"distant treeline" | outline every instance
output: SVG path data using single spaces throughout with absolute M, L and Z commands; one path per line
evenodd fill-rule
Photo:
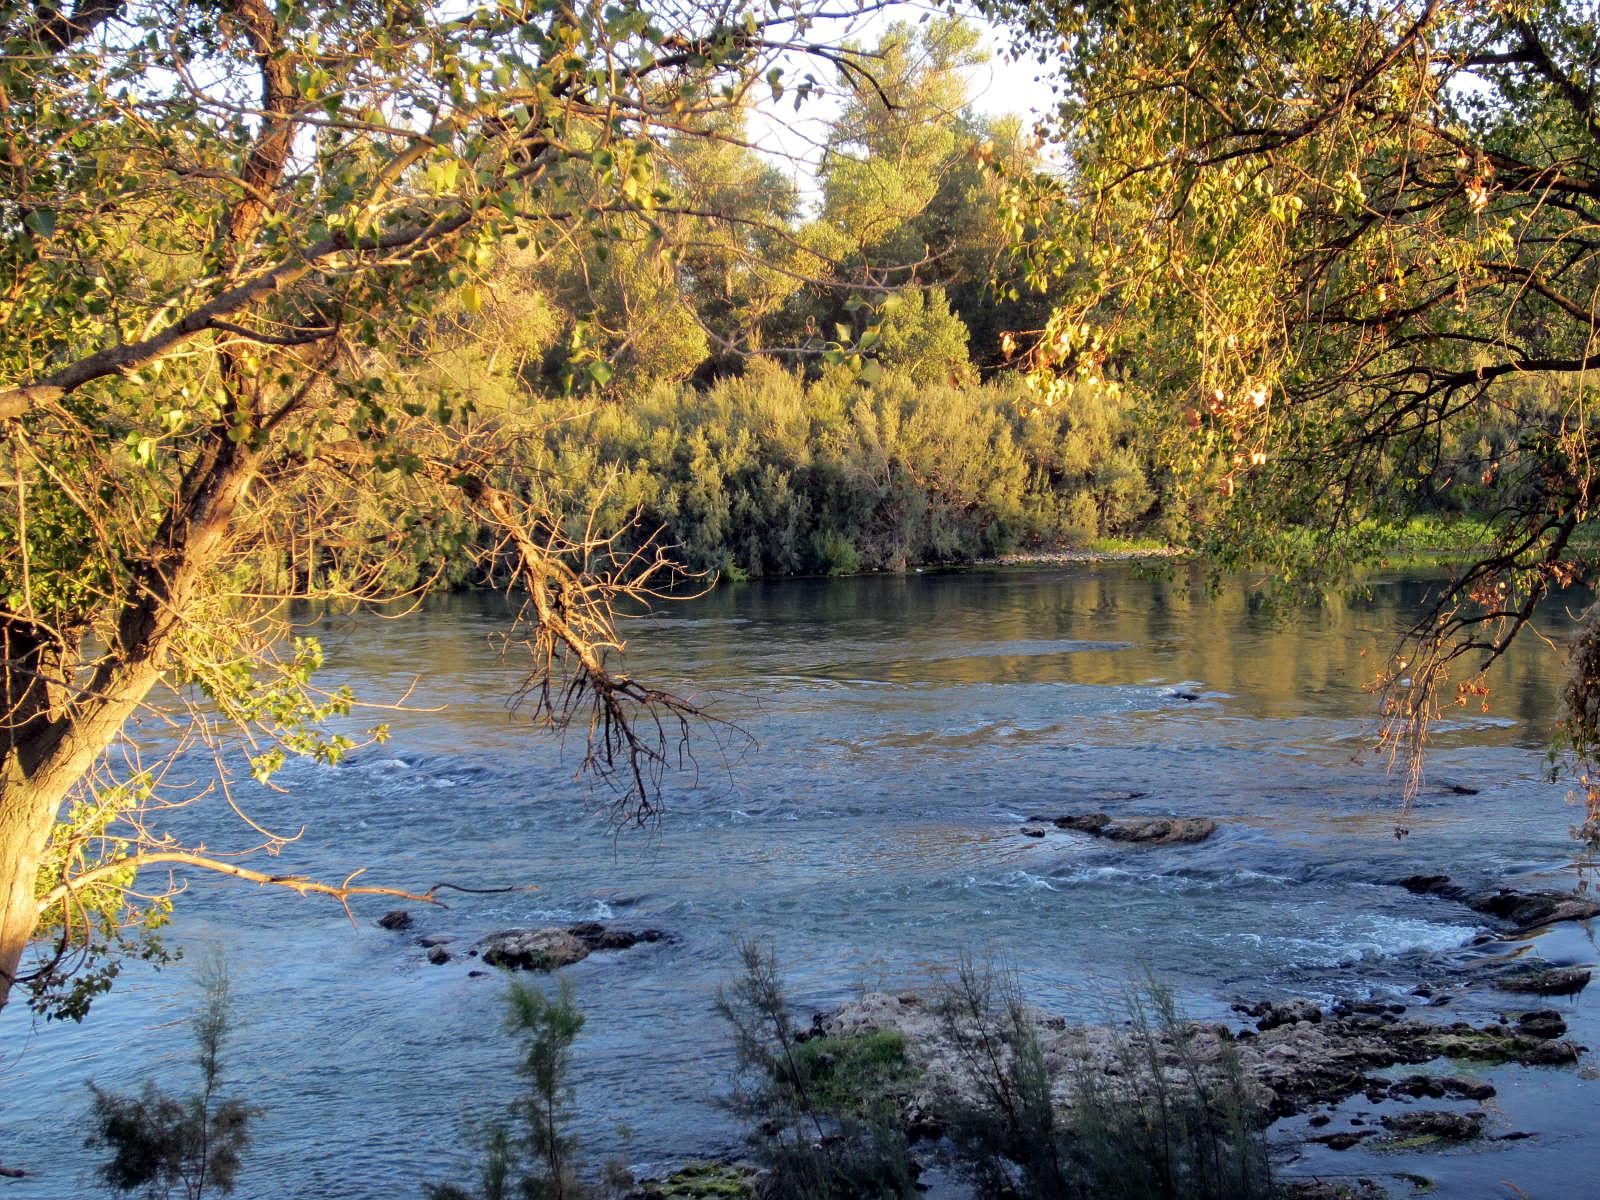
M 496 449 L 495 481 L 577 528 L 626 532 L 625 544 L 653 532 L 685 567 L 728 577 L 891 570 L 1113 538 L 1179 539 L 1214 508 L 1227 463 L 1202 460 L 1170 437 L 1172 420 L 1145 404 L 1161 362 L 1121 356 L 1046 404 L 1029 392 L 1019 367 L 1059 296 L 1023 275 L 1006 248 L 1029 233 L 1007 209 L 1007 182 L 1048 170 L 1019 119 L 983 117 L 971 105 L 970 70 L 984 61 L 975 30 L 956 19 L 890 27 L 874 50 L 879 85 L 857 87 L 830 127 L 811 198 L 739 138 L 668 142 L 650 176 L 667 185 L 662 209 L 613 221 L 592 246 L 556 241 L 500 246 L 486 270 L 441 306 L 417 306 L 407 364 L 374 360 L 375 373 L 402 371 L 418 406 L 445 405 Z M 315 495 L 283 509 L 295 535 L 283 568 L 321 583 L 380 568 L 395 582 L 456 586 L 500 582 L 490 532 L 433 518 L 396 536 L 339 495 Z M 1453 516 L 1491 508 L 1524 483 L 1487 472 L 1441 479 L 1391 457 L 1382 463 L 1401 510 Z M 1488 462 L 1523 424 L 1478 416 L 1445 422 L 1439 435 Z M 597 186 L 590 166 L 563 183 L 577 195 Z M 714 224 L 695 214 L 714 208 L 738 218 Z
M 1100 390 L 1029 416 L 1029 396 L 1017 376 L 932 382 L 890 366 L 868 385 L 842 366 L 811 380 L 772 363 L 758 363 L 741 376 L 721 379 L 707 387 L 659 382 L 624 404 L 568 399 L 526 403 L 498 418 L 513 436 L 514 454 L 498 463 L 498 483 L 529 495 L 558 494 L 573 531 L 592 518 L 597 532 L 624 530 L 624 545 L 654 536 L 683 566 L 727 578 L 907 569 L 913 565 L 964 562 L 1025 547 L 1073 545 L 1161 526 L 1156 496 L 1117 393 Z M 453 586 L 499 583 L 488 532 L 474 527 L 433 524 L 410 530 L 407 556 L 389 559 L 388 570 Z M 327 575 L 354 568 L 348 543 L 320 544 L 311 531 L 297 540 L 297 571 Z
M 1022 417 L 1027 398 L 1017 380 L 934 382 L 892 369 L 864 388 L 841 369 L 810 383 L 770 365 L 702 389 L 660 384 L 626 407 L 607 407 L 549 426 L 540 448 L 574 493 L 616 519 L 637 511 L 642 529 L 658 528 L 686 565 L 735 577 L 902 569 L 915 564 L 967 561 L 1028 545 L 1072 543 L 1133 531 L 1150 511 L 1154 496 L 1119 409 L 1105 402 L 1058 407 L 1046 417 Z

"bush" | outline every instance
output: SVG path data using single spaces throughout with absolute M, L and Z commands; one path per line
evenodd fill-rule
M 739 578 L 904 569 L 913 564 L 967 562 L 1031 545 L 1077 544 L 1143 527 L 1154 497 L 1128 411 L 1119 394 L 1104 388 L 1079 387 L 1050 409 L 1038 411 L 1015 378 L 979 385 L 961 372 L 890 366 L 869 386 L 839 367 L 812 379 L 759 360 L 741 376 L 720 378 L 705 388 L 663 381 L 610 401 L 550 398 L 508 403 L 491 417 L 516 447 L 497 468 L 496 483 L 583 521 L 594 511 L 599 533 L 615 532 L 635 521 L 639 534 L 657 534 L 687 568 Z M 362 521 L 356 519 L 347 538 L 330 547 L 310 528 L 296 538 L 297 558 L 284 569 L 331 584 L 377 570 L 396 581 L 499 582 L 472 573 L 473 554 L 487 551 L 481 530 L 447 524 L 416 529 L 402 552 L 366 563 Z M 908 339 L 937 305 L 932 300 L 897 307 Z M 373 518 L 373 545 L 394 547 Z M 320 496 L 306 511 L 321 511 L 338 498 Z
M 795 1027 L 771 949 L 749 940 L 739 943 L 743 971 L 718 993 L 717 1010 L 733 1029 L 738 1074 L 729 1107 L 754 1124 L 751 1139 L 758 1161 L 769 1171 L 762 1194 L 770 1200 L 894 1200 L 916 1196 L 915 1173 L 900 1120 L 899 1092 L 913 1077 L 903 1040 L 894 1034 L 871 1034 L 858 1038 L 813 1038 Z
M 515 1070 L 527 1083 L 527 1092 L 509 1105 L 509 1119 L 490 1123 L 483 1135 L 479 1185 L 476 1192 L 454 1183 L 423 1185 L 429 1200 L 581 1200 L 589 1194 L 577 1177 L 573 1161 L 575 1142 L 566 1129 L 570 1114 L 570 1089 L 567 1082 L 574 1042 L 584 1023 L 569 981 L 562 979 L 554 999 L 532 986 L 513 982 L 508 991 L 507 1029 L 521 1040 L 521 1054 Z
M 945 1034 L 962 1058 L 974 1091 L 948 1094 L 942 1101 L 957 1165 L 984 1197 L 1022 1197 L 1031 1200 L 1263 1200 L 1280 1195 L 1272 1181 L 1261 1113 L 1255 1107 L 1236 1061 L 1225 1058 L 1220 1074 L 1199 1062 L 1170 992 L 1152 981 L 1144 995 L 1129 998 L 1130 1025 L 1113 1046 L 1114 1073 L 1085 1054 L 1069 1065 L 1065 1077 L 1046 1060 L 1033 1015 L 1025 1006 L 1012 979 L 964 963 L 938 1005 Z
M 205 1001 L 193 1024 L 199 1051 L 200 1091 L 185 1098 L 173 1097 L 147 1082 L 138 1096 L 115 1095 L 89 1084 L 93 1097 L 86 1147 L 111 1150 L 111 1157 L 96 1169 L 97 1178 L 115 1193 L 140 1194 L 153 1200 L 176 1196 L 194 1200 L 210 1194 L 231 1194 L 251 1140 L 249 1126 L 261 1110 L 240 1099 L 220 1099 L 217 1094 L 222 1078 L 222 1057 L 231 1017 L 229 982 L 223 959 L 214 955 L 200 972 Z

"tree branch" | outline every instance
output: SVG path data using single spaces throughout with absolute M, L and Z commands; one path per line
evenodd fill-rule
M 65 50 L 88 37 L 98 26 L 119 13 L 122 7 L 121 0 L 82 0 L 69 15 L 52 3 L 38 4 L 38 19 L 27 35 L 52 54 Z
M 129 868 L 139 869 L 158 864 L 186 865 L 260 884 L 286 888 L 303 896 L 314 894 L 332 896 L 349 912 L 348 899 L 360 895 L 382 895 L 446 908 L 436 893 L 445 889 L 472 894 L 493 894 L 538 890 L 537 885 L 516 885 L 494 888 L 474 888 L 447 882 L 435 884 L 422 893 L 399 888 L 351 884 L 366 868 L 351 873 L 341 884 L 329 884 L 300 875 L 275 875 L 257 871 L 227 861 L 189 851 L 163 850 L 135 853 L 101 864 L 66 882 L 61 883 L 38 900 L 38 910 L 41 915 L 69 898 L 77 891 L 99 880 Z
M 377 237 L 357 238 L 342 230 L 306 248 L 296 260 L 285 262 L 213 298 L 156 334 L 141 341 L 116 345 L 77 361 L 30 383 L 0 390 L 0 421 L 15 420 L 41 405 L 60 399 L 94 380 L 131 373 L 218 327 L 218 320 L 298 282 L 327 261 L 343 253 L 417 248 L 459 231 L 475 219 L 475 212 L 462 210 L 424 225 L 409 226 Z

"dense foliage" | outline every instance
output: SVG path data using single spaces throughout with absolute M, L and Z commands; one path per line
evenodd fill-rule
M 295 635 L 286 601 L 310 593 L 384 602 L 489 557 L 485 575 L 514 581 L 527 604 L 507 643 L 528 656 L 521 696 L 537 723 L 579 731 L 587 773 L 613 787 L 620 815 L 642 818 L 693 712 L 681 701 L 618 670 L 614 609 L 657 588 L 666 562 L 584 518 L 594 485 L 536 423 L 573 424 L 565 396 L 620 411 L 652 390 L 736 373 L 759 350 L 813 377 L 828 363 L 872 375 L 871 340 L 924 383 L 973 384 L 959 327 L 927 288 L 946 283 L 976 301 L 999 247 L 982 218 L 1006 136 L 967 112 L 960 74 L 975 45 L 959 21 L 889 28 L 876 48 L 850 43 L 839 14 L 784 0 L 739 5 L 403 4 L 244 0 L 79 0 L 74 6 L 0 3 L 0 314 L 9 335 L 0 349 L 0 537 L 18 548 L 0 566 L 0 1005 L 19 981 L 43 1012 L 76 1017 L 114 974 L 118 951 L 166 915 L 161 881 L 133 890 L 139 867 L 204 869 L 343 899 L 371 888 L 252 872 L 226 846 L 186 847 L 170 835 L 169 810 L 212 790 L 175 791 L 160 764 L 196 743 L 217 749 L 221 790 L 239 768 L 266 780 L 293 754 L 337 763 L 363 735 L 350 693 L 317 689 L 321 647 Z M 819 212 L 750 148 L 745 124 L 755 94 L 840 94 Z M 871 512 L 830 547 L 826 501 L 787 551 L 776 531 L 763 569 L 824 568 L 981 542 L 988 522 L 931 517 L 898 534 Z M 147 760 L 122 738 L 147 704 L 179 732 Z M 673 470 L 658 485 L 660 514 L 715 472 Z M 293 836 L 247 822 L 239 852 L 277 849 Z M 710 560 L 714 527 L 693 517 L 681 532 Z M 932 506 L 970 502 L 960 482 Z M 838 487 L 841 505 L 881 503 Z
M 792 574 L 835 574 L 972 560 L 1027 547 L 1073 544 L 1167 526 L 1150 512 L 1155 501 L 1126 409 L 1095 392 L 1041 416 L 1025 416 L 1026 394 L 1017 380 L 930 383 L 914 372 L 892 367 L 864 386 L 847 367 L 832 368 L 814 380 L 771 364 L 702 387 L 660 382 L 622 403 L 556 399 L 516 406 L 495 419 L 510 448 L 496 470 L 508 490 L 539 482 L 569 497 L 574 517 L 635 540 L 654 536 L 684 568 L 723 579 Z M 388 553 L 382 562 L 399 583 L 432 581 L 457 585 L 505 581 L 504 563 L 483 554 L 493 533 L 466 522 L 418 528 L 403 553 Z M 310 526 L 298 530 L 288 567 L 328 588 L 369 569 L 370 550 L 359 537 L 319 541 Z M 358 530 L 362 522 L 341 517 L 340 524 Z
M 1036 215 L 1028 257 L 1037 272 L 1060 283 L 1064 302 L 1032 349 L 1045 396 L 1064 379 L 1121 378 L 1149 399 L 1178 494 L 1209 494 L 1221 501 L 1200 542 L 1218 565 L 1262 564 L 1286 591 L 1305 594 L 1342 581 L 1385 549 L 1396 526 L 1418 511 L 1463 508 L 1484 511 L 1491 542 L 1440 596 L 1396 661 L 1388 711 L 1392 731 L 1418 749 L 1439 706 L 1480 699 L 1483 669 L 1530 619 L 1543 596 L 1593 573 L 1593 371 L 1600 366 L 1600 63 L 1594 5 L 1563 0 L 1428 0 L 1418 3 L 1270 0 L 1241 9 L 1170 0 L 1123 4 L 1001 0 L 991 10 L 1014 23 L 1020 41 L 1060 65 L 1053 137 L 1073 158 L 1071 180 L 1027 184 L 1020 208 Z M 1567 730 L 1581 751 L 1595 743 L 1595 682 L 1579 676 Z
M 618 236 L 593 246 L 500 244 L 480 277 L 446 295 L 411 335 L 417 360 L 386 364 L 398 387 L 443 397 L 467 414 L 460 426 L 495 445 L 492 476 L 500 486 L 547 510 L 565 511 L 568 529 L 616 536 L 631 550 L 653 535 L 682 567 L 719 578 L 900 569 L 1142 532 L 1164 535 L 1188 519 L 1189 509 L 1163 510 L 1130 398 L 1116 389 L 1084 387 L 1045 411 L 1006 369 L 1023 323 L 1044 321 L 1050 294 L 1027 292 L 1006 255 L 1005 179 L 1039 170 L 1016 121 L 982 118 L 972 108 L 970 69 L 983 60 L 972 26 L 947 18 L 887 27 L 865 58 L 870 74 L 847 73 L 808 204 L 771 160 L 744 146 L 751 115 L 742 102 L 718 115 L 714 137 L 675 136 L 659 149 L 665 191 L 646 224 L 621 222 Z M 420 514 L 394 539 L 388 497 L 350 496 L 319 480 L 285 494 L 269 565 L 281 587 L 346 591 L 378 571 L 394 587 L 506 583 L 516 568 L 494 557 L 499 531 L 469 514 Z M 410 447 L 445 454 L 447 439 Z
M 967 561 L 1028 545 L 1074 543 L 1133 530 L 1154 500 L 1118 409 L 1089 402 L 1064 407 L 1049 420 L 1027 419 L 1019 412 L 1020 390 L 1011 380 L 989 385 L 931 382 L 914 370 L 889 369 L 871 386 L 861 387 L 839 370 L 808 383 L 787 372 L 769 368 L 700 391 L 657 387 L 630 405 L 550 427 L 552 469 L 620 468 L 605 496 L 618 510 L 639 511 L 644 527 L 656 527 L 689 566 L 736 576 L 905 569 L 910 564 Z

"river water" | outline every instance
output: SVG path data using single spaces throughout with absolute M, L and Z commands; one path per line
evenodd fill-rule
M 505 706 L 517 676 L 492 645 L 507 613 L 498 597 L 440 598 L 404 619 L 329 617 L 317 623 L 329 655 L 326 677 L 378 702 L 412 691 L 389 740 L 334 768 L 294 764 L 279 777 L 287 795 L 241 786 L 240 797 L 262 825 L 306 832 L 272 867 L 334 877 L 368 864 L 375 883 L 537 884 L 538 892 L 452 898 L 405 935 L 374 928 L 385 902 L 361 904 L 355 927 L 332 905 L 200 878 L 181 901 L 173 940 L 226 952 L 239 1002 L 227 1077 L 266 1108 L 238 1195 L 392 1200 L 468 1170 L 467 1124 L 514 1094 L 498 979 L 425 962 L 416 933 L 473 937 L 508 926 L 597 920 L 669 930 L 671 943 L 594 957 L 568 970 L 589 1020 L 576 1052 L 577 1127 L 592 1161 L 618 1157 L 644 1171 L 737 1145 L 737 1129 L 715 1103 L 731 1061 L 711 1006 L 740 934 L 771 938 L 799 1005 L 823 1008 L 864 987 L 913 987 L 964 953 L 1007 963 L 1037 1003 L 1089 1020 L 1115 1015 L 1125 990 L 1147 970 L 1174 987 L 1191 1015 L 1222 1015 L 1240 997 L 1395 995 L 1434 978 L 1482 932 L 1482 920 L 1460 905 L 1409 895 L 1390 881 L 1420 869 L 1476 880 L 1560 881 L 1572 853 L 1565 788 L 1542 777 L 1561 657 L 1528 637 L 1497 672 L 1490 713 L 1455 709 L 1437 729 L 1427 782 L 1411 813 L 1398 811 L 1399 785 L 1370 754 L 1373 665 L 1432 586 L 1425 577 L 1376 577 L 1368 597 L 1277 621 L 1253 609 L 1239 581 L 1210 596 L 1184 572 L 1163 580 L 1124 565 L 728 585 L 632 626 L 634 672 L 688 690 L 750 737 L 701 738 L 695 774 L 671 778 L 663 817 L 645 831 L 616 831 L 572 776 L 574 760 Z M 182 963 L 159 972 L 132 966 L 82 1026 L 35 1025 L 18 1004 L 0 1016 L 0 1161 L 33 1172 L 0 1192 L 22 1200 L 76 1195 L 93 1166 L 81 1145 L 88 1081 L 127 1090 L 149 1076 L 177 1088 L 192 1078 L 193 969 Z M 1505 1179 L 1536 1195 L 1590 1195 L 1581 1139 L 1594 1109 L 1582 1071 L 1517 1071 L 1501 1091 L 1505 1122 L 1542 1120 L 1539 1138 L 1464 1151 L 1428 1168 L 1445 1195 L 1506 1196 Z M 1224 829 L 1200 847 L 1128 849 L 1072 835 L 1020 836 L 1025 817 L 1091 808 L 1215 816 Z M 207 801 L 183 819 L 215 849 L 251 841 L 220 803 Z M 1570 928 L 1555 958 L 1593 955 Z M 1557 609 L 1543 627 L 1558 638 L 1571 621 Z M 1589 1010 L 1567 1004 L 1580 1034 Z

